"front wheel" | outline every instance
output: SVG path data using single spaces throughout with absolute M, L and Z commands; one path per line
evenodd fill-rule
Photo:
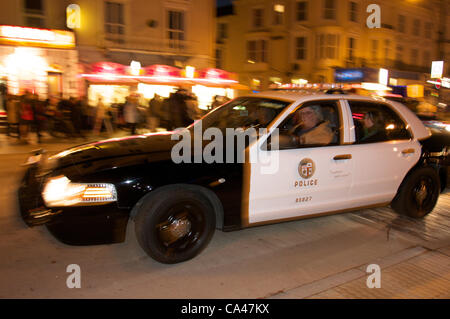
M 162 263 L 171 264 L 182 262 L 191 259 L 200 253 L 207 245 L 213 236 L 215 229 L 216 221 L 214 209 L 205 195 L 198 189 L 169 186 L 164 189 L 156 190 L 154 194 L 145 199 L 136 216 L 135 223 L 136 236 L 140 245 L 149 256 Z
M 391 204 L 392 208 L 397 212 L 415 218 L 422 218 L 433 210 L 437 202 L 440 191 L 440 186 L 439 177 L 436 171 L 433 168 L 427 167 L 425 168 L 420 168 L 414 171 L 405 179 Z

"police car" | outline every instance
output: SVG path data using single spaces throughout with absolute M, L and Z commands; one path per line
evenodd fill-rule
M 274 91 L 238 97 L 221 106 L 187 128 L 171 132 L 141 135 L 93 142 L 69 149 L 49 157 L 41 150 L 28 159 L 28 168 L 18 191 L 22 217 L 29 226 L 45 225 L 51 233 L 64 243 L 77 245 L 124 242 L 127 223 L 134 219 L 137 241 L 149 256 L 162 263 L 177 263 L 193 258 L 207 246 L 216 229 L 230 231 L 254 226 L 376 206 L 390 205 L 398 213 L 419 218 L 431 212 L 447 182 L 448 145 L 440 145 L 438 151 L 430 132 L 405 105 L 381 99 L 353 95 L 298 93 Z M 246 132 L 253 129 L 254 135 L 245 136 Z M 242 134 L 245 142 L 238 146 Z

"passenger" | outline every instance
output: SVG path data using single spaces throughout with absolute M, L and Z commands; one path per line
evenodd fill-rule
M 331 143 L 333 139 L 333 133 L 329 126 L 329 123 L 324 120 L 320 105 L 312 105 L 300 109 L 299 113 L 301 121 L 301 129 L 296 131 L 296 138 L 298 142 L 302 145 L 316 144 L 327 145 Z
M 365 113 L 363 120 L 363 135 L 360 141 L 369 142 L 381 141 L 386 140 L 386 135 L 383 128 L 383 123 L 380 117 L 377 113 L 369 111 Z

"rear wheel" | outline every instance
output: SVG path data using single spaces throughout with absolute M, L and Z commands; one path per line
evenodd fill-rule
M 391 204 L 392 208 L 397 212 L 411 217 L 418 218 L 424 217 L 434 209 L 440 192 L 440 186 L 439 177 L 436 171 L 432 168 L 426 167 L 428 168 L 420 168 L 412 172 L 405 180 L 402 184 L 396 196 Z
M 200 253 L 207 245 L 211 239 L 214 233 L 216 221 L 214 209 L 207 197 L 203 194 L 201 189 L 196 189 L 191 187 L 187 188 L 176 186 L 169 186 L 164 189 L 158 190 L 144 201 L 137 214 L 135 222 L 136 237 L 141 247 L 154 259 L 162 263 L 172 264 L 182 262 L 191 259 Z

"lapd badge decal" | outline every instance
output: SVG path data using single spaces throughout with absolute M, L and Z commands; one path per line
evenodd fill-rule
M 305 179 L 307 179 L 311 178 L 314 174 L 315 170 L 315 166 L 314 162 L 310 159 L 309 158 L 306 158 L 302 159 L 298 167 L 298 171 L 300 176 Z

